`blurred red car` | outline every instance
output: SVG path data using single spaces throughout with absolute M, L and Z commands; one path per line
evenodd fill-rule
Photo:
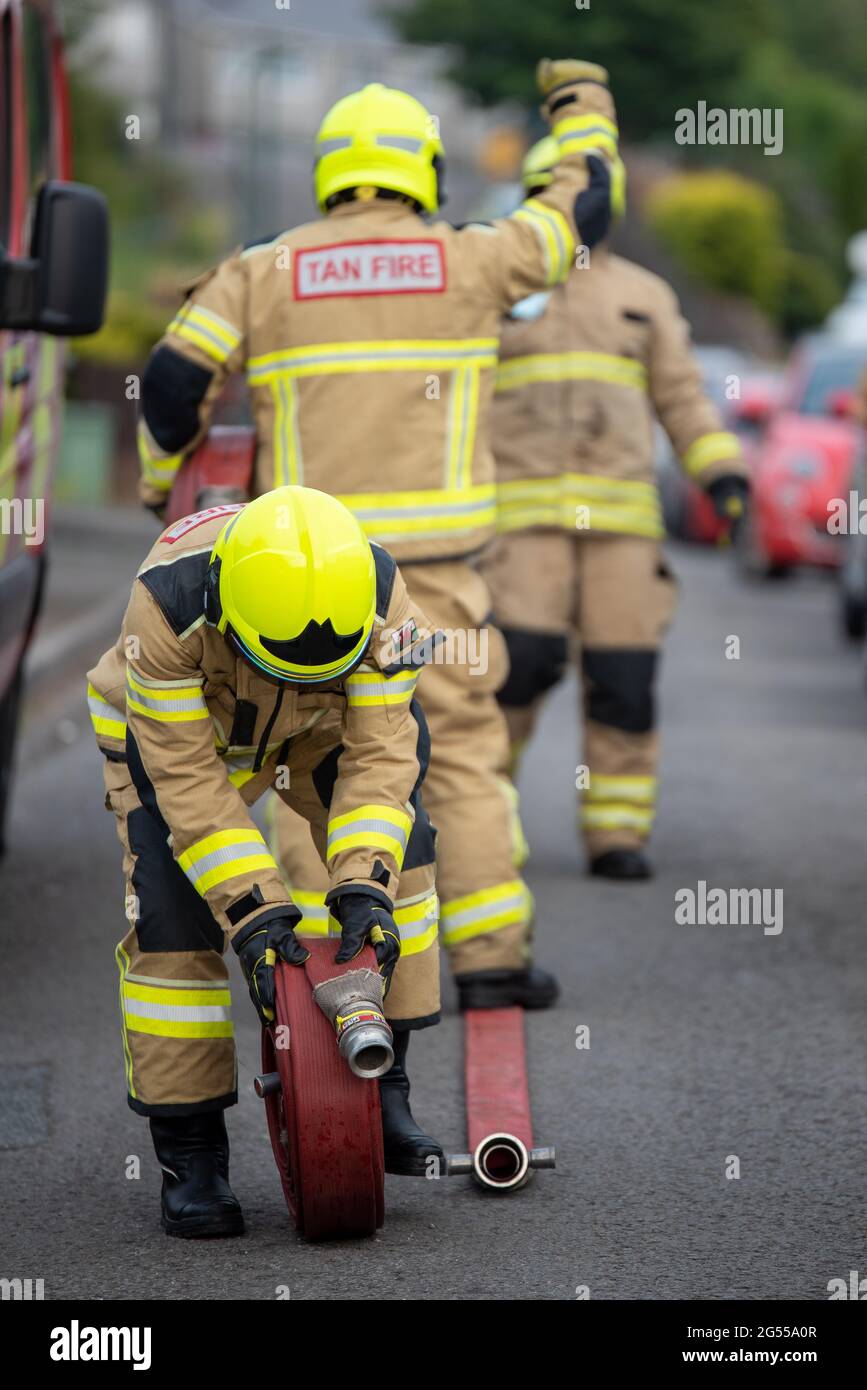
M 840 536 L 832 533 L 828 523 L 833 499 L 847 499 L 861 444 L 861 428 L 853 418 L 854 393 L 867 364 L 867 345 L 840 344 L 831 339 L 813 338 L 792 355 L 779 407 L 772 410 L 752 453 L 752 501 L 748 521 L 738 530 L 737 551 L 742 570 L 751 575 L 782 577 L 801 564 L 834 569 L 844 563 L 845 549 Z M 748 401 L 742 401 L 738 413 L 740 417 Z

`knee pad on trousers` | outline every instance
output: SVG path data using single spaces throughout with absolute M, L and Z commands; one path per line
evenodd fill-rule
M 586 683 L 586 712 L 589 720 L 629 733 L 647 733 L 655 726 L 654 684 L 658 653 L 654 650 L 626 649 L 617 650 L 585 649 L 582 654 L 582 667 Z
M 497 697 L 502 706 L 526 707 L 562 679 L 568 656 L 568 645 L 566 636 L 518 629 L 502 628 L 502 632 L 507 644 L 510 661 L 510 672 Z

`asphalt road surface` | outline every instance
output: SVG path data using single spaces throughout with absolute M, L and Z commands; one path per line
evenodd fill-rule
M 538 914 L 538 957 L 560 974 L 564 994 L 558 1009 L 527 1020 L 536 1139 L 557 1145 L 558 1165 L 511 1199 L 482 1194 L 468 1180 L 387 1179 L 387 1224 L 375 1240 L 307 1247 L 289 1225 L 260 1107 L 248 1086 L 257 1064 L 257 1027 L 233 959 L 243 1100 L 229 1116 L 233 1182 L 248 1217 L 245 1238 L 208 1244 L 168 1240 L 157 1222 L 159 1177 L 145 1124 L 124 1101 L 113 946 L 124 927 L 118 844 L 102 800 L 99 762 L 70 672 L 30 711 L 8 855 L 0 870 L 0 1192 L 0 1277 L 44 1278 L 46 1299 L 272 1299 L 287 1285 L 293 1299 L 571 1300 L 582 1287 L 592 1299 L 827 1298 L 828 1280 L 867 1268 L 864 1232 L 865 956 L 863 947 L 867 706 L 859 655 L 837 639 L 832 583 L 810 577 L 781 586 L 743 587 L 715 553 L 677 551 L 683 601 L 667 653 L 662 691 L 664 758 L 662 805 L 653 847 L 659 873 L 650 885 L 613 886 L 584 878 L 573 826 L 573 771 L 578 761 L 571 683 L 553 697 L 521 778 Z M 449 985 L 443 1024 L 412 1043 L 411 1056 L 416 1114 L 454 1151 L 465 1145 L 461 1082 L 461 1026 Z M 783 931 L 773 935 L 760 925 L 678 925 L 674 894 L 703 880 L 711 887 L 783 890 Z M 126 1177 L 129 1155 L 142 1157 L 140 1179 Z M 740 659 L 726 659 L 726 638 L 740 637 Z M 590 1048 L 574 1046 L 580 1025 L 589 1027 Z

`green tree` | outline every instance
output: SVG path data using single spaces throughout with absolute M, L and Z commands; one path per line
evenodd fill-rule
M 724 7 L 688 0 L 622 0 L 581 10 L 568 0 L 429 0 L 415 0 L 409 5 L 386 10 L 401 36 L 418 43 L 446 44 L 453 53 L 448 74 L 474 98 L 485 105 L 510 100 L 530 106 L 538 102 L 533 69 L 538 56 L 576 56 L 609 66 L 616 83 L 619 122 L 628 140 L 672 133 L 674 112 L 678 106 L 693 106 L 702 98 L 725 104 L 750 44 L 779 32 L 778 0 L 725 0 Z

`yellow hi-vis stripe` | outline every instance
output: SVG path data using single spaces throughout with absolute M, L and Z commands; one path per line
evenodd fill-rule
M 328 864 L 339 854 L 354 848 L 379 848 L 391 854 L 396 862 L 399 870 L 402 865 L 406 846 L 413 822 L 411 816 L 392 806 L 368 804 L 328 821 L 326 860 Z
M 528 923 L 531 913 L 531 899 L 526 885 L 519 879 L 502 883 L 481 891 L 442 903 L 443 944 L 448 947 L 489 932 L 514 924 Z
M 654 808 L 645 808 L 625 803 L 619 804 L 611 803 L 606 805 L 598 804 L 582 805 L 580 821 L 582 830 L 612 830 L 629 829 L 644 835 L 650 834 L 654 817 Z
M 127 724 L 125 717 L 104 699 L 92 683 L 88 682 L 87 689 L 87 702 L 94 731 L 97 737 L 110 737 L 125 741 Z
M 167 333 L 182 338 L 198 348 L 219 364 L 226 362 L 240 341 L 241 333 L 214 312 L 194 303 L 182 309 L 169 325 Z
M 325 890 L 298 890 L 293 885 L 290 889 L 293 902 L 302 913 L 302 919 L 295 929 L 297 936 L 339 936 L 341 932 L 340 924 L 330 913 L 325 901 L 326 894 Z
M 180 452 L 173 455 L 165 455 L 152 448 L 149 435 L 143 421 L 140 421 L 137 428 L 137 442 L 139 459 L 144 479 L 150 485 L 161 490 L 169 491 L 173 484 L 175 476 L 183 460 L 184 454 Z
M 349 373 L 376 373 L 388 371 L 443 371 L 473 365 L 479 368 L 496 366 L 498 337 L 471 339 L 426 339 L 367 340 L 313 344 L 280 350 L 249 359 L 247 363 L 248 380 L 252 386 L 261 386 L 283 375 L 295 377 Z
M 3 354 L 3 367 L 6 386 L 3 393 L 3 407 L 0 411 L 0 500 L 11 501 L 15 497 L 18 474 L 18 446 L 25 394 L 23 387 L 8 386 L 17 372 L 24 373 L 27 363 L 27 340 L 22 339 L 6 348 Z M 0 562 L 1 564 L 10 545 L 11 532 L 7 526 L 0 526 Z
M 583 793 L 580 818 L 581 828 L 586 831 L 629 830 L 643 836 L 649 834 L 654 820 L 657 779 L 652 776 L 621 776 L 598 774 L 591 770 L 588 788 Z
M 210 985 L 206 982 L 196 983 L 191 986 L 170 981 L 161 982 L 157 985 L 134 983 L 127 977 L 122 986 L 123 1007 L 126 1029 L 130 1032 L 182 1039 L 233 1037 L 229 986 L 216 982 Z
M 549 478 L 515 480 L 501 484 L 498 490 L 498 529 L 503 532 L 550 527 L 576 531 L 630 534 L 658 539 L 665 535 L 657 489 L 653 483 L 568 473 Z
M 421 894 L 416 898 L 397 900 L 393 914 L 401 935 L 401 958 L 420 953 L 436 942 L 438 934 L 438 897 L 435 892 Z M 292 899 L 302 912 L 302 920 L 295 929 L 298 937 L 340 937 L 342 927 L 326 906 L 324 891 L 293 890 Z
M 499 393 L 534 384 L 560 382 L 566 380 L 584 380 L 608 383 L 646 392 L 648 385 L 647 371 L 643 364 L 632 358 L 618 355 L 585 351 L 571 351 L 562 353 L 533 354 L 501 360 L 496 374 L 495 391 Z
M 634 803 L 646 806 L 653 806 L 657 791 L 657 778 L 653 776 L 617 776 L 600 774 L 590 770 L 589 784 L 583 794 L 584 802 L 611 802 Z
M 462 367 L 453 374 L 450 397 L 446 441 L 446 488 L 459 491 L 468 487 L 471 481 L 471 470 L 477 426 L 480 375 L 478 367 Z
M 201 682 L 193 685 L 183 684 L 152 683 L 137 675 L 128 663 L 127 668 L 127 709 L 147 718 L 165 723 L 187 722 L 210 718 L 209 712 L 202 693 Z
M 352 707 L 370 707 L 407 704 L 412 700 L 420 672 L 407 669 L 389 677 L 375 671 L 358 671 L 344 680 L 348 705 Z
M 707 468 L 713 464 L 730 459 L 739 460 L 741 456 L 741 447 L 737 436 L 730 432 L 720 431 L 703 435 L 696 439 L 683 456 L 683 465 L 689 476 L 698 477 Z
M 395 904 L 394 917 L 401 935 L 401 958 L 421 953 L 436 943 L 439 929 L 439 904 L 437 894 L 424 894 L 415 899 L 398 900 Z
M 115 954 L 120 976 L 119 983 L 119 1000 L 121 1019 L 125 1072 L 129 1096 L 136 1099 L 136 1091 L 134 1083 L 132 1058 L 129 1046 L 126 1015 L 124 1004 L 124 989 L 126 976 L 130 964 L 130 960 L 122 944 L 118 944 Z
M 614 121 L 598 113 L 587 113 L 577 116 L 566 116 L 554 124 L 552 131 L 553 137 L 557 140 L 562 155 L 598 151 L 613 160 L 618 152 L 618 127 Z
M 260 870 L 270 870 L 277 874 L 277 867 L 259 831 L 250 827 L 226 829 L 210 835 L 197 842 L 179 856 L 177 862 L 202 897 L 212 888 L 235 877 Z
M 496 486 L 492 483 L 455 489 L 417 490 L 403 492 L 339 494 L 338 498 L 356 517 L 367 535 L 380 540 L 399 539 L 419 539 L 438 536 L 445 532 L 464 531 L 489 528 L 496 523 Z
M 548 285 L 554 285 L 567 279 L 575 249 L 575 241 L 568 223 L 561 213 L 535 198 L 526 200 L 511 216 L 515 220 L 528 223 L 540 238 L 545 252 Z
M 298 394 L 294 380 L 289 375 L 282 375 L 269 382 L 273 402 L 275 419 L 274 434 L 274 449 L 275 487 L 286 485 L 303 485 L 303 468 L 298 420 Z

